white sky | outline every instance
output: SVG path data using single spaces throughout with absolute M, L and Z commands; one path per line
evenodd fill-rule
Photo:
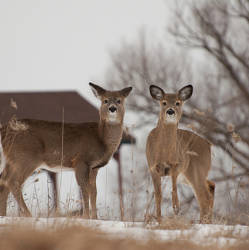
M 131 39 L 135 37 L 139 29 L 144 26 L 155 33 L 162 32 L 165 24 L 166 14 L 166 5 L 164 0 L 107 0 L 103 1 L 95 0 L 0 0 L 0 91 L 20 91 L 70 89 L 77 89 L 85 96 L 94 100 L 94 98 L 88 86 L 88 81 L 96 81 L 101 84 L 104 80 L 104 73 L 110 61 L 108 51 L 113 47 L 117 47 L 122 39 Z

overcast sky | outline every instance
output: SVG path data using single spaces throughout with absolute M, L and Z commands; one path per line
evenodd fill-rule
M 166 6 L 164 0 L 91 0 L 0 0 L 0 91 L 4 91 L 76 89 L 88 98 L 94 98 L 88 87 L 88 81 L 97 81 L 101 84 L 104 80 L 104 73 L 110 61 L 109 54 L 110 49 L 117 46 L 124 39 L 129 40 L 136 37 L 138 30 L 142 27 L 146 27 L 156 34 L 162 32 L 165 22 Z

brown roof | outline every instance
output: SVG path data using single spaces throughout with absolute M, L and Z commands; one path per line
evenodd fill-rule
M 14 113 L 19 119 L 23 118 L 27 118 L 43 120 L 56 121 L 62 121 L 63 113 L 64 108 L 64 121 L 67 122 L 77 123 L 91 121 L 99 121 L 99 115 L 98 110 L 81 96 L 78 92 L 74 91 L 57 91 L 55 92 L 16 92 L 0 93 L 0 119 L 1 123 L 7 122 L 11 117 Z M 14 105 L 11 105 L 11 99 L 17 104 L 17 109 L 13 108 Z

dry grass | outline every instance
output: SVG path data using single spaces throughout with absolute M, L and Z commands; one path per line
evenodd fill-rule
M 161 222 L 162 223 L 158 224 L 155 216 L 148 213 L 145 219 L 144 224 L 146 228 L 150 229 L 173 230 L 182 230 L 189 229 L 191 228 L 193 224 L 185 218 L 182 216 L 175 215 L 171 216 L 163 217 Z
M 192 226 L 192 224 L 183 217 L 179 216 L 171 216 L 173 217 L 168 217 L 164 218 L 160 224 L 152 228 L 156 229 L 169 230 L 181 230 L 190 229 Z
M 200 250 L 231 249 L 238 249 L 243 250 L 249 248 L 249 243 L 239 243 L 231 247 L 231 246 L 218 247 L 217 244 L 208 246 L 204 246 L 192 243 L 190 239 L 180 240 L 174 240 L 165 242 L 156 240 L 152 237 L 144 241 L 140 241 L 125 237 L 115 238 L 99 231 L 93 230 L 79 226 L 66 226 L 62 228 L 54 230 L 54 228 L 48 229 L 45 231 L 39 230 L 29 227 L 9 226 L 11 227 L 5 227 L 1 229 L 0 240 L 0 250 L 56 250 L 54 249 L 63 250 L 95 250 L 99 249 L 104 250 L 108 249 L 112 250 L 139 250 L 158 249 L 156 250 L 165 249 L 173 250 L 192 249 Z

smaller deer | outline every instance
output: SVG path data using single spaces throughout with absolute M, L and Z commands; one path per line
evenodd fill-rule
M 153 98 L 160 102 L 160 113 L 157 125 L 148 135 L 146 149 L 147 160 L 154 185 L 157 219 L 160 224 L 161 218 L 161 176 L 171 176 L 172 180 L 172 203 L 175 214 L 179 212 L 179 203 L 177 193 L 177 177 L 181 175 L 182 182 L 191 186 L 198 201 L 200 209 L 200 223 L 210 223 L 212 218 L 212 211 L 214 199 L 215 184 L 207 179 L 211 164 L 211 144 L 206 140 L 194 133 L 186 130 L 178 129 L 178 124 L 182 114 L 182 107 L 185 101 L 191 97 L 193 90 L 192 84 L 181 88 L 176 94 L 166 94 L 164 90 L 157 86 L 151 84 L 150 89 L 150 93 Z
M 24 201 L 22 194 L 22 186 L 26 179 L 38 168 L 44 163 L 48 170 L 54 172 L 66 169 L 71 169 L 75 171 L 76 178 L 77 182 L 81 189 L 84 203 L 84 211 L 83 216 L 89 219 L 89 197 L 91 205 L 91 217 L 97 219 L 96 199 L 97 193 L 96 184 L 96 180 L 98 169 L 105 166 L 113 154 L 117 149 L 120 143 L 123 132 L 123 121 L 125 110 L 124 105 L 125 99 L 131 91 L 132 87 L 125 88 L 119 91 L 108 91 L 93 83 L 89 83 L 96 97 L 101 100 L 101 106 L 99 111 L 100 117 L 99 123 L 93 122 L 78 124 L 72 124 L 26 119 L 13 121 L 7 124 L 0 129 L 1 134 L 3 154 L 6 162 L 5 167 L 0 176 L 0 216 L 6 215 L 6 204 L 9 192 L 12 192 L 19 205 L 21 210 L 24 215 L 31 215 Z

